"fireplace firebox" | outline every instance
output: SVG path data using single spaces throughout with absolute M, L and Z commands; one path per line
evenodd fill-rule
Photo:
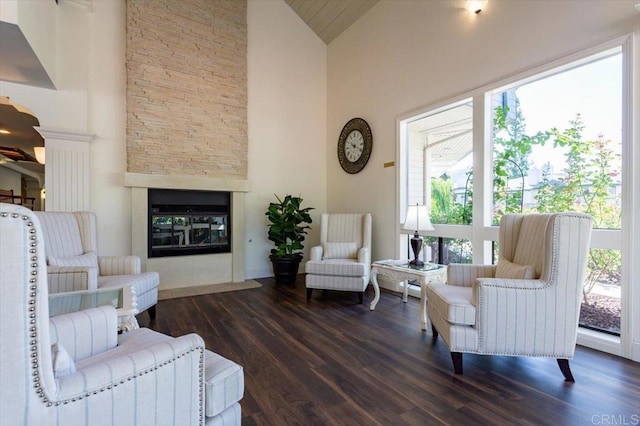
M 150 189 L 148 191 L 148 257 L 179 256 L 231 252 L 231 226 L 230 222 L 231 196 L 230 192 L 160 189 Z

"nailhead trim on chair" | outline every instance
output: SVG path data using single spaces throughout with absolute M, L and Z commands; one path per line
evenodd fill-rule
M 558 218 L 565 217 L 572 217 L 584 220 L 585 217 L 569 213 L 555 213 L 551 225 L 553 226 L 552 245 L 552 252 L 557 252 L 557 247 L 558 243 L 557 241 L 558 229 L 556 221 Z M 558 266 L 557 257 L 553 256 L 550 268 L 550 273 L 543 288 L 548 288 L 556 279 L 558 272 Z M 503 352 L 501 355 L 510 356 L 527 356 L 544 357 L 534 353 L 532 354 Z M 546 358 L 557 358 L 562 357 L 562 354 L 553 354 L 545 355 Z M 478 336 L 479 340 L 484 339 L 483 331 L 480 327 L 478 330 Z M 493 353 L 477 352 L 473 352 L 471 353 L 486 354 L 490 355 Z M 484 300 L 484 296 L 480 295 L 483 297 L 482 303 L 486 303 Z
M 33 382 L 36 393 L 42 401 L 48 407 L 74 402 L 105 391 L 131 380 L 170 364 L 176 360 L 197 350 L 200 358 L 199 367 L 199 411 L 200 423 L 204 424 L 203 389 L 203 382 L 204 348 L 196 348 L 185 351 L 153 367 L 144 370 L 136 374 L 128 376 L 108 386 L 88 391 L 84 394 L 68 399 L 60 401 L 51 401 L 40 384 L 39 371 L 39 363 L 37 349 L 36 307 L 37 300 L 36 296 L 37 292 L 37 275 L 38 259 L 36 255 L 37 240 L 36 231 L 33 227 L 33 222 L 29 220 L 28 216 L 25 215 L 20 218 L 26 222 L 26 226 L 30 228 L 29 231 L 30 246 L 29 253 L 34 254 L 31 258 L 30 271 L 29 288 L 30 292 L 28 302 L 29 332 L 30 358 L 31 358 Z M 15 219 L 21 216 L 17 213 L 0 212 L 0 218 L 6 218 L 9 216 Z

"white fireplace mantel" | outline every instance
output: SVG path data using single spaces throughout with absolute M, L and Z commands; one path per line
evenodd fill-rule
M 125 186 L 132 187 L 170 189 L 207 190 L 216 191 L 245 192 L 249 192 L 249 182 L 246 180 L 212 178 L 188 175 L 161 175 L 153 174 L 125 173 Z
M 247 180 L 210 178 L 206 177 L 178 175 L 174 176 L 132 173 L 125 173 L 124 180 L 125 186 L 132 188 L 132 253 L 140 257 L 146 269 L 160 272 L 160 288 L 164 290 L 232 282 L 243 282 L 245 278 L 244 258 L 245 254 L 245 203 L 244 196 L 249 190 L 249 184 Z M 148 258 L 148 188 L 220 191 L 231 192 L 231 253 L 153 258 Z

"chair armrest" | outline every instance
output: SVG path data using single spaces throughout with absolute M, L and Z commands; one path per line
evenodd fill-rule
M 451 285 L 471 287 L 478 278 L 493 278 L 495 274 L 496 265 L 463 264 L 453 263 L 448 265 L 447 270 L 447 283 Z
M 480 288 L 500 290 L 510 291 L 525 290 L 539 290 L 547 288 L 549 283 L 539 279 L 517 279 L 495 278 L 478 278 L 476 286 Z
M 480 306 L 480 299 L 482 299 L 482 309 L 496 309 L 500 306 L 505 306 L 504 303 L 508 303 L 507 299 L 519 295 L 532 294 L 532 291 L 543 291 L 548 287 L 548 283 L 542 280 L 490 278 L 478 278 L 473 285 L 473 304 L 478 307 Z
M 367 274 L 370 269 L 371 261 L 371 257 L 369 249 L 367 247 L 363 247 L 358 250 L 358 262 L 367 265 L 367 266 L 366 270 Z
M 100 275 L 101 276 L 124 275 L 137 274 L 141 273 L 141 261 L 139 257 L 130 255 L 131 256 L 98 256 L 98 263 Z
M 147 389 L 154 393 L 156 401 L 164 401 L 168 404 L 174 404 L 173 412 L 192 412 L 194 404 L 203 399 L 204 367 L 204 341 L 196 334 L 189 334 L 143 348 L 138 351 L 105 359 L 78 369 L 75 373 L 57 379 L 58 390 L 54 401 L 66 401 L 70 404 L 86 404 L 81 398 L 94 398 L 98 401 L 108 401 L 116 407 L 127 407 L 132 403 L 131 396 L 136 394 L 136 388 Z M 113 389 L 120 386 L 124 389 Z
M 474 302 L 476 306 L 476 324 L 478 331 L 478 353 L 496 353 L 518 355 L 536 354 L 558 358 L 570 358 L 574 355 L 577 332 L 579 311 L 579 302 L 577 298 L 572 302 L 556 292 L 557 287 L 546 281 L 541 280 L 503 279 L 478 279 L 473 289 Z M 563 319 L 566 312 L 566 319 L 558 320 L 561 312 Z
M 50 318 L 50 329 L 51 343 L 58 343 L 62 345 L 74 361 L 79 361 L 116 347 L 117 343 L 117 318 L 116 309 L 111 306 L 103 306 L 99 307 L 57 316 Z
M 321 246 L 315 246 L 310 249 L 310 260 L 314 261 L 318 261 L 322 260 L 323 252 L 323 247 Z
M 86 290 L 97 290 L 98 267 L 70 266 L 47 266 L 47 273 L 49 294 L 73 291 Z

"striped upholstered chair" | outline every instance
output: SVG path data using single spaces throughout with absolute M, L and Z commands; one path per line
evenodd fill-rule
M 307 296 L 307 300 L 311 299 L 313 289 L 336 290 L 358 292 L 359 302 L 363 304 L 363 294 L 369 283 L 371 264 L 371 237 L 372 219 L 371 214 L 326 214 L 321 215 L 321 245 L 312 247 L 310 253 L 310 260 L 305 264 Z
M 447 284 L 432 283 L 427 288 L 428 316 L 431 321 L 434 342 L 440 334 L 450 350 L 455 372 L 462 375 L 462 353 L 519 356 L 535 356 L 556 358 L 566 381 L 575 381 L 568 365 L 575 351 L 581 295 L 586 269 L 592 222 L 590 216 L 577 213 L 560 213 L 556 214 L 507 215 L 501 218 L 499 234 L 499 259 L 497 265 L 475 265 L 449 264 Z
M 101 288 L 111 288 L 129 286 L 134 294 L 139 313 L 148 310 L 150 318 L 155 318 L 159 283 L 159 274 L 155 272 L 141 272 L 141 259 L 137 256 L 97 256 L 97 216 L 91 212 L 36 212 L 43 230 L 47 264 L 49 292 L 54 293 Z
M 206 349 L 201 336 L 190 334 L 175 338 L 143 328 L 117 335 L 116 309 L 109 305 L 49 318 L 47 275 L 42 231 L 39 221 L 32 211 L 20 206 L 0 203 L 0 382 L 3 388 L 0 403 L 0 423 L 4 425 L 94 425 L 152 426 L 161 425 L 241 425 L 241 409 L 239 403 L 244 391 L 243 367 Z

